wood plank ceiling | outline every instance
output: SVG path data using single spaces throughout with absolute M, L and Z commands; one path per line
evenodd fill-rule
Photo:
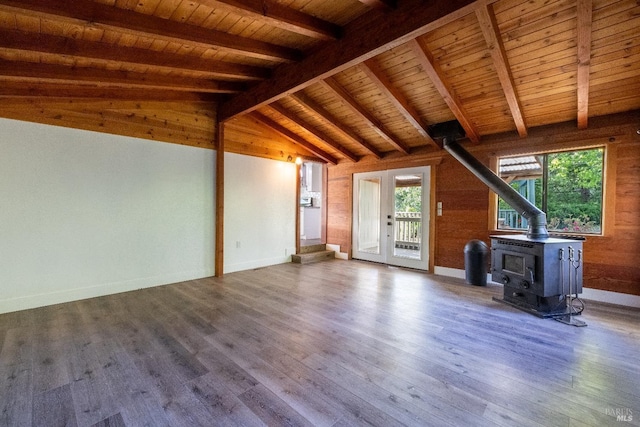
M 481 143 L 485 135 L 507 132 L 526 137 L 530 128 L 569 120 L 586 129 L 590 117 L 640 109 L 640 3 L 636 0 L 445 0 L 435 1 L 397 0 L 0 0 L 0 116 L 119 133 L 133 132 L 134 136 L 213 148 L 216 122 L 223 122 L 231 139 L 246 153 L 278 158 L 277 149 L 260 149 L 260 140 L 278 141 L 285 150 L 331 163 L 356 162 L 367 155 L 380 159 L 392 153 L 408 154 L 441 149 L 429 135 L 429 125 L 457 119 L 471 141 Z

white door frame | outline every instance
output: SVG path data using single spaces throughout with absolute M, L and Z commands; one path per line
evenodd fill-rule
M 352 241 L 352 258 L 423 270 L 429 270 L 429 241 L 431 201 L 430 192 L 431 166 L 386 170 L 353 174 L 353 194 Z M 394 231 L 395 221 L 393 217 L 395 197 L 395 177 L 401 175 L 421 174 L 422 178 L 422 217 L 420 254 L 419 259 L 408 258 L 394 255 Z M 378 242 L 365 251 L 359 241 L 360 227 L 360 207 L 359 203 L 360 183 L 361 179 L 379 181 L 379 222 L 377 231 L 378 235 Z M 370 235 L 374 227 L 369 227 Z

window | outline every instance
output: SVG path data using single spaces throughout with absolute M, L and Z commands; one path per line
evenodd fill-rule
M 600 234 L 602 229 L 603 208 L 603 172 L 604 148 L 591 149 L 514 157 L 504 157 L 499 159 L 499 175 L 524 197 L 547 214 L 549 232 L 591 234 Z M 498 229 L 526 229 L 528 225 L 526 220 L 499 197 L 498 202 Z

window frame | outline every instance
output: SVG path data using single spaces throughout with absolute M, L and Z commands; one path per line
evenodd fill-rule
M 617 147 L 613 144 L 599 142 L 591 144 L 549 147 L 541 147 L 537 150 L 523 148 L 516 150 L 505 150 L 492 152 L 489 158 L 490 168 L 499 177 L 499 158 L 546 154 L 603 148 L 603 170 L 602 175 L 603 179 L 602 192 L 602 220 L 600 233 L 585 233 L 550 231 L 552 233 L 589 237 L 606 237 L 614 226 L 615 182 Z M 494 191 L 489 191 L 488 228 L 491 232 L 506 234 L 521 234 L 527 230 L 510 230 L 497 228 L 498 218 L 498 196 Z

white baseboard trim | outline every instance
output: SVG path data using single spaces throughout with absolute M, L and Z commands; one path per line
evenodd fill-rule
M 335 252 L 335 258 L 346 260 L 348 260 L 348 255 L 349 254 L 340 252 L 340 245 L 334 244 L 326 244 L 327 251 L 328 250 L 330 250 Z
M 446 267 L 434 266 L 434 274 L 439 275 L 461 279 L 466 280 L 466 275 L 465 270 L 459 269 L 450 268 Z M 491 275 L 487 273 L 487 283 L 491 282 Z
M 580 295 L 581 299 L 601 302 L 637 308 L 640 308 L 640 296 L 620 293 L 583 287 L 583 291 Z
M 0 299 L 0 314 L 30 309 L 102 296 L 159 286 L 207 277 L 214 276 L 214 271 L 192 271 L 160 276 L 142 278 L 118 282 L 106 283 L 93 286 L 68 289 L 52 292 L 33 295 L 29 295 L 7 299 Z
M 465 279 L 465 272 L 464 270 L 446 267 L 434 266 L 434 274 L 449 277 L 457 278 L 461 279 Z
M 640 308 L 640 296 L 589 288 L 583 287 L 583 292 L 579 295 L 581 299 L 607 303 L 629 307 Z M 434 274 L 461 279 L 465 279 L 465 271 L 461 269 L 450 268 L 446 267 L 434 266 Z M 487 282 L 496 283 L 491 281 L 491 275 L 488 274 Z
M 291 262 L 291 254 L 283 257 L 278 257 L 266 258 L 233 264 L 224 264 L 224 274 L 230 273 L 260 268 Z

